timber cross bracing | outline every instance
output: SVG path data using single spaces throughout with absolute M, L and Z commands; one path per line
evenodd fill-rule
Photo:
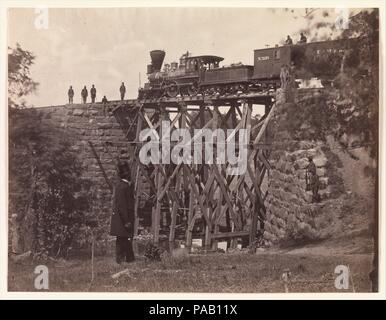
M 148 101 L 131 100 L 119 103 L 113 111 L 128 140 L 135 145 L 135 154 L 133 159 L 136 194 L 135 209 L 136 216 L 135 233 L 137 235 L 139 200 L 141 193 L 141 181 L 138 177 L 142 175 L 150 188 L 150 192 L 153 196 L 151 219 L 154 242 L 159 243 L 160 230 L 167 231 L 170 243 L 176 239 L 176 229 L 182 229 L 187 248 L 191 246 L 195 226 L 199 220 L 203 227 L 201 231 L 206 248 L 215 247 L 218 239 L 229 239 L 246 238 L 250 243 L 255 240 L 258 226 L 263 227 L 265 212 L 264 200 L 266 195 L 262 194 L 261 187 L 264 177 L 270 167 L 268 157 L 270 152 L 267 130 L 275 105 L 272 95 L 249 95 L 244 97 L 232 97 L 186 100 L 177 98 Z M 193 134 L 194 129 L 218 129 L 249 129 L 247 171 L 241 175 L 229 175 L 226 170 L 229 164 L 167 164 L 145 165 L 139 161 L 139 151 L 144 142 L 140 142 L 139 137 L 141 130 L 148 128 L 153 129 L 157 132 L 158 138 L 162 139 L 161 121 L 170 121 L 170 132 L 177 128 L 189 128 L 193 138 L 199 138 Z M 265 104 L 265 115 L 258 120 L 251 118 L 254 104 Z

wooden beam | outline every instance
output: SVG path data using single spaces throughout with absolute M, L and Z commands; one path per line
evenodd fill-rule
M 240 237 L 249 236 L 250 231 L 236 231 L 232 232 L 216 233 L 212 234 L 212 239 L 231 238 L 235 238 Z
M 134 211 L 135 215 L 134 226 L 134 235 L 138 235 L 139 220 L 138 209 L 140 201 L 141 188 L 141 184 L 139 180 L 138 180 L 141 175 L 142 170 L 138 160 L 135 161 L 137 169 L 137 172 L 135 184 L 135 202 Z M 142 127 L 142 117 L 138 116 L 141 111 L 142 113 L 141 108 L 139 108 L 137 118 L 136 138 L 135 141 L 139 141 L 139 137 Z M 137 150 L 138 146 L 136 144 L 134 151 L 135 158 L 138 159 L 137 156 Z M 152 187 L 150 183 L 150 188 Z
M 159 194 L 157 198 L 158 201 L 161 201 L 165 194 L 169 188 L 172 181 L 176 176 L 179 171 L 179 170 L 181 167 L 182 163 L 177 165 L 172 174 L 168 179 L 167 182 L 164 187 Z M 167 174 L 163 172 L 165 179 L 167 178 L 166 175 Z
M 270 110 L 269 114 L 267 116 L 264 121 L 263 125 L 255 139 L 253 143 L 256 144 L 259 142 L 264 133 L 266 128 L 267 128 L 268 124 L 270 121 L 274 113 L 276 106 L 276 104 L 274 104 Z
M 203 215 L 206 222 L 209 226 L 211 225 L 211 221 L 210 221 L 206 211 L 205 207 L 197 189 L 197 187 L 196 185 L 192 174 L 188 174 L 191 188 L 193 191 L 195 198 L 198 200 L 199 206 L 202 212 L 202 216 Z M 192 173 L 191 171 L 190 173 Z
M 138 113 L 132 121 L 125 135 L 126 139 L 127 138 L 129 133 L 133 127 L 135 123 L 136 125 L 136 123 L 138 124 L 137 118 L 138 119 L 139 116 Z
M 171 216 L 171 220 L 169 234 L 169 242 L 174 242 L 175 238 L 175 232 L 176 220 L 178 207 L 178 203 L 176 200 L 173 202 Z M 180 177 L 177 177 L 176 186 L 176 192 L 178 193 L 180 189 Z
M 228 205 L 228 208 L 232 216 L 234 222 L 237 228 L 240 228 L 240 226 L 238 221 L 237 216 L 233 209 L 232 202 L 229 197 L 229 195 L 224 184 L 223 178 L 220 174 L 216 165 L 214 165 L 214 171 L 221 190 L 226 201 Z
M 188 221 L 188 226 L 186 232 L 186 245 L 189 249 L 191 247 L 192 243 L 192 230 L 188 229 L 191 224 L 193 229 L 194 223 L 193 219 L 194 215 L 194 199 L 193 192 L 194 191 L 190 190 L 189 202 Z
M 153 134 L 156 139 L 156 140 L 160 141 L 160 139 L 159 135 L 156 130 L 159 124 L 155 126 L 154 126 L 149 118 L 146 113 L 140 114 L 141 115 L 149 127 L 149 128 L 153 130 Z
M 108 187 L 111 193 L 113 192 L 113 187 L 104 169 L 100 159 L 91 141 L 88 141 L 88 143 L 97 162 L 99 167 L 100 167 L 102 173 L 105 180 L 106 184 Z
M 156 166 L 157 195 L 156 207 L 154 215 L 154 234 L 153 232 L 154 239 L 154 243 L 158 245 L 159 239 L 160 223 L 161 213 L 162 201 L 158 201 L 159 196 L 161 191 L 162 191 L 162 187 L 164 179 L 161 169 L 161 166 Z M 166 113 L 162 112 L 159 119 L 158 126 L 165 117 L 165 114 Z M 152 124 L 148 118 L 146 114 L 143 115 L 148 122 L 149 120 L 148 125 L 152 128 L 153 128 Z M 159 142 L 160 141 L 162 141 L 162 130 L 158 130 L 160 131 L 158 135 Z

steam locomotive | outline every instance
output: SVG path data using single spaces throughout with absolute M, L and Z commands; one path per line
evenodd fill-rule
M 281 76 L 282 68 L 286 67 L 290 70 L 297 70 L 299 74 L 309 77 L 318 77 L 322 80 L 333 79 L 345 54 L 349 50 L 351 55 L 355 54 L 356 39 L 343 39 L 336 40 L 288 45 L 254 50 L 254 65 L 234 64 L 224 67 L 219 64 L 224 60 L 221 56 L 208 55 L 192 56 L 187 52 L 181 56 L 178 63 L 165 64 L 163 70 L 161 70 L 165 56 L 165 52 L 161 50 L 154 50 L 150 52 L 151 62 L 147 67 L 148 82 L 144 84 L 144 88 L 139 89 L 138 99 L 149 98 L 185 96 L 193 96 L 199 94 L 221 94 L 247 93 L 253 91 L 276 90 L 281 84 Z

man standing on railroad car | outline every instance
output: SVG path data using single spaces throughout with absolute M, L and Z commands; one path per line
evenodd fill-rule
M 124 99 L 126 91 L 126 87 L 125 86 L 123 81 L 120 87 L 120 92 L 121 100 L 125 100 Z
M 293 43 L 292 38 L 288 35 L 287 34 L 287 38 L 285 42 L 286 45 L 292 45 Z
M 131 262 L 135 260 L 132 241 L 134 230 L 134 188 L 131 179 L 130 169 L 127 162 L 120 162 L 117 168 L 119 180 L 114 186 L 113 197 L 113 213 L 111 219 L 110 235 L 116 236 L 116 261 L 119 265 L 123 262 Z
M 300 36 L 301 36 L 299 42 L 300 43 L 306 43 L 307 41 L 307 39 L 303 33 L 301 33 Z

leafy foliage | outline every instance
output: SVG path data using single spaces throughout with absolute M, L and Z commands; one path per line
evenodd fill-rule
M 298 77 L 302 78 L 310 75 L 317 76 L 323 75 L 328 77 L 334 85 L 327 90 L 328 94 L 324 97 L 316 97 L 311 94 L 300 102 L 298 107 L 303 111 L 301 115 L 297 112 L 288 112 L 288 125 L 295 131 L 298 136 L 310 135 L 321 140 L 327 135 L 332 133 L 338 140 L 344 136 L 355 136 L 356 146 L 346 144 L 345 147 L 366 146 L 371 154 L 375 159 L 377 155 L 378 137 L 379 82 L 378 75 L 379 22 L 378 9 L 371 10 L 363 10 L 349 19 L 349 28 L 342 30 L 338 38 L 343 39 L 356 37 L 355 45 L 343 53 L 328 52 L 317 58 L 305 54 L 301 55 L 301 49 L 297 59 L 301 69 L 296 71 Z M 334 24 L 325 22 L 322 27 L 334 29 Z M 310 123 L 310 128 L 304 125 Z M 307 108 L 310 104 L 313 108 Z
M 361 137 L 361 143 L 368 146 L 372 156 L 376 158 L 377 154 L 378 144 L 379 86 L 379 61 L 378 57 L 379 39 L 379 21 L 378 10 L 370 12 L 365 11 L 353 17 L 350 21 L 350 29 L 345 30 L 343 36 L 358 35 L 362 40 L 358 42 L 356 58 L 348 56 L 345 62 L 344 71 L 337 78 L 337 86 L 341 88 L 340 93 L 335 102 L 339 115 L 340 134 L 344 133 L 357 135 Z
M 30 73 L 30 67 L 34 64 L 35 56 L 29 51 L 23 50 L 18 43 L 14 49 L 8 48 L 8 107 L 18 108 L 25 107 L 27 102 L 22 98 L 33 92 L 37 89 L 38 83 L 32 80 Z
M 10 113 L 10 147 L 9 151 L 10 175 L 10 189 L 17 192 L 11 193 L 10 202 L 14 203 L 13 207 L 16 212 L 18 222 L 23 226 L 21 232 L 30 239 L 29 247 L 39 256 L 44 257 L 50 256 L 59 257 L 65 257 L 73 244 L 83 234 L 79 231 L 84 228 L 87 221 L 86 214 L 89 208 L 88 193 L 91 184 L 82 177 L 82 166 L 76 151 L 72 149 L 72 140 L 68 133 L 64 134 L 62 130 L 57 128 L 44 119 L 41 113 L 34 109 L 15 110 Z
M 150 242 L 148 242 L 145 248 L 145 252 L 144 256 L 151 261 L 161 261 L 161 256 L 164 251 L 160 248 L 156 246 Z

